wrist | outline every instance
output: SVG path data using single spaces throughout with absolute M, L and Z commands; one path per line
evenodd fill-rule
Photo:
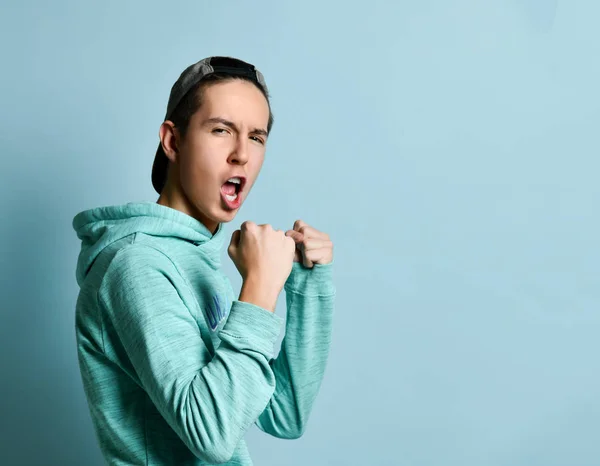
M 271 312 L 275 312 L 276 303 L 280 290 L 275 290 L 264 282 L 256 279 L 246 278 L 242 284 L 239 300 L 240 301 L 249 303 L 265 309 Z

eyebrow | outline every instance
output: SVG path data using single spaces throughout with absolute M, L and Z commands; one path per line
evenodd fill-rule
M 217 123 L 221 124 L 230 128 L 239 133 L 239 129 L 236 124 L 230 121 L 223 118 L 218 117 L 214 117 L 204 121 L 204 125 L 212 124 Z M 268 136 L 268 132 L 264 129 L 260 128 L 255 128 L 249 133 L 259 135 Z

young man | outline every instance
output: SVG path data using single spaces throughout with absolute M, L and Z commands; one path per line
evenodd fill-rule
M 244 280 L 237 300 L 229 280 L 220 270 L 220 253 L 224 238 L 222 224 L 231 221 L 247 197 L 261 169 L 272 119 L 267 88 L 261 73 L 248 63 L 227 57 L 210 57 L 188 67 L 173 86 L 152 172 L 152 182 L 160 197 L 158 201 L 97 208 L 79 213 L 72 222 L 82 244 L 77 266 L 77 279 L 80 289 L 76 311 L 77 348 L 82 379 L 97 438 L 106 461 L 111 465 L 157 465 L 252 464 L 243 436 L 253 423 L 272 436 L 292 439 L 302 435 L 322 380 L 329 351 L 335 290 L 332 280 L 333 245 L 328 236 L 299 220 L 287 232 L 245 221 L 233 234 L 227 251 Z M 274 313 L 278 295 L 285 287 L 287 310 L 285 334 L 279 355 L 273 360 L 274 346 L 284 321 Z

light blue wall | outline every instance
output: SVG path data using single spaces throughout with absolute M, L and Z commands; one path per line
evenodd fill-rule
M 292 443 L 273 439 L 254 429 L 246 436 L 256 465 L 587 466 L 600 465 L 599 268 L 600 42 L 598 2 L 548 0 L 368 2 L 191 2 L 121 1 L 3 2 L 0 15 L 0 142 L 1 310 L 0 465 L 102 465 L 79 378 L 74 340 L 75 266 L 79 245 L 69 222 L 78 211 L 101 205 L 155 199 L 149 172 L 170 87 L 184 67 L 207 55 L 229 54 L 258 64 L 270 84 L 276 121 L 264 169 L 254 191 L 229 230 L 248 219 L 287 229 L 298 217 L 331 234 L 336 246 L 338 300 L 333 348 L 326 377 L 305 437 Z M 239 284 L 233 265 L 226 259 L 226 272 Z

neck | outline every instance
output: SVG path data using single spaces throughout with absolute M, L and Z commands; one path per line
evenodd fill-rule
M 200 222 L 213 234 L 215 234 L 220 223 L 208 218 L 199 211 L 181 191 L 182 190 L 174 189 L 168 182 L 163 189 L 157 201 L 157 204 L 172 208 L 188 215 L 194 218 Z

